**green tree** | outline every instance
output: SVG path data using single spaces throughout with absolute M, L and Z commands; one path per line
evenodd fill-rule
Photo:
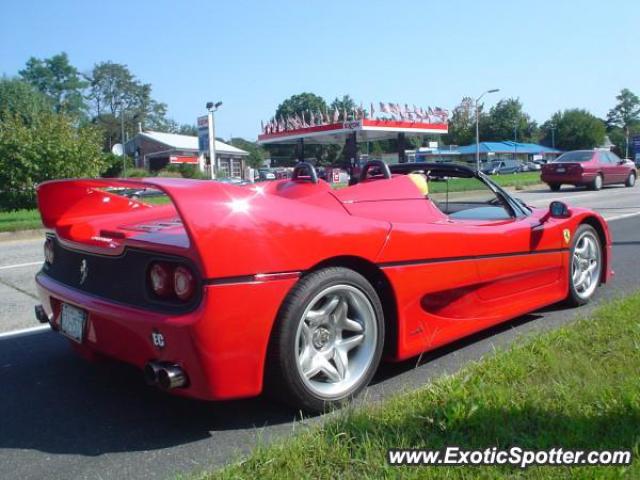
M 248 152 L 247 163 L 249 167 L 257 168 L 263 165 L 266 158 L 267 158 L 268 154 L 267 150 L 266 150 L 255 143 L 239 137 L 230 139 L 230 144 L 236 147 Z
M 83 93 L 88 84 L 81 76 L 76 68 L 70 64 L 67 54 L 63 52 L 50 58 L 40 59 L 32 57 L 26 62 L 25 68 L 19 71 L 20 77 L 51 99 L 53 107 L 56 112 L 74 116 L 81 116 L 86 112 L 87 107 Z
M 325 112 L 327 108 L 327 104 L 323 98 L 312 93 L 305 92 L 300 94 L 292 96 L 281 103 L 276 110 L 275 114 L 278 119 L 296 115 L 301 116 L 304 114 L 308 121 L 308 112 Z
M 277 108 L 275 114 L 275 118 L 279 120 L 286 120 L 286 118 L 296 116 L 301 117 L 304 115 L 307 122 L 309 121 L 309 112 L 326 112 L 327 108 L 326 101 L 321 97 L 312 93 L 304 92 L 303 93 L 292 96 L 282 102 Z M 271 157 L 283 164 L 293 164 L 298 156 L 295 145 L 268 145 L 266 149 Z M 305 159 L 313 159 L 320 164 L 329 162 L 328 153 L 333 149 L 320 145 L 305 145 Z
M 594 148 L 602 144 L 606 135 L 606 131 L 604 122 L 587 111 L 583 109 L 570 109 L 555 113 L 551 118 L 542 125 L 541 129 L 544 134 L 540 142 L 546 145 L 551 146 L 551 127 L 555 128 L 555 147 L 562 150 L 590 149 Z
M 481 141 L 496 141 L 515 140 L 522 142 L 536 141 L 538 136 L 538 129 L 535 121 L 531 120 L 530 116 L 524 112 L 522 104 L 519 99 L 511 98 L 501 100 L 491 108 L 488 114 L 485 118 L 481 117 L 480 128 Z
M 64 115 L 53 113 L 43 113 L 29 125 L 18 115 L 7 116 L 0 124 L 0 210 L 8 210 L 35 207 L 35 188 L 38 183 L 51 179 L 72 177 L 95 177 L 105 168 L 105 160 L 100 148 L 100 132 L 92 125 L 76 127 L 74 119 Z
M 475 143 L 475 103 L 473 99 L 469 97 L 464 97 L 459 104 L 453 110 L 449 120 L 448 133 L 442 138 L 446 145 L 465 145 Z
M 334 112 L 337 108 L 339 115 L 339 121 L 346 121 L 351 119 L 354 110 L 358 108 L 354 100 L 351 96 L 347 94 L 342 96 L 342 98 L 335 98 L 332 102 L 329 108 L 329 114 L 332 119 Z M 346 119 L 345 116 L 345 111 L 346 113 Z
M 52 104 L 48 97 L 37 90 L 31 85 L 19 79 L 0 78 L 0 123 L 8 117 L 16 115 L 21 119 L 23 123 L 30 125 L 41 115 L 52 112 Z
M 196 125 L 192 124 L 181 124 L 171 119 L 166 122 L 165 131 L 169 133 L 174 133 L 183 135 L 194 136 L 198 136 L 198 130 Z
M 624 88 L 616 98 L 618 102 L 615 107 L 608 112 L 607 120 L 608 124 L 624 128 L 636 123 L 640 122 L 640 98 L 628 89 Z
M 177 133 L 182 134 L 180 135 L 198 136 L 198 129 L 196 125 L 194 124 L 183 124 L 178 127 Z
M 611 141 L 616 144 L 618 153 L 626 157 L 629 155 L 629 136 L 640 131 L 640 98 L 628 89 L 624 88 L 616 98 L 617 102 L 616 106 L 609 111 L 607 117 L 607 128 Z
M 145 128 L 164 131 L 168 129 L 170 124 L 166 117 L 167 105 L 155 100 L 151 97 L 152 89 L 151 85 L 140 82 L 129 70 L 127 66 L 111 62 L 102 62 L 94 66 L 90 76 L 90 97 L 93 102 L 94 114 L 94 121 L 105 133 L 105 149 L 109 150 L 114 143 L 126 141 L 129 136 L 138 130 L 138 123 L 142 124 Z M 120 114 L 124 113 L 125 133 L 125 139 L 122 139 Z

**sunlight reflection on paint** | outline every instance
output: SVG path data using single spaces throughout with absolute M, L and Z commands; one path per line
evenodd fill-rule
M 248 199 L 235 199 L 228 203 L 230 208 L 233 213 L 248 213 L 250 206 Z

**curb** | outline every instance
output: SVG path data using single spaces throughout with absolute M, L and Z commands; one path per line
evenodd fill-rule
M 0 242 L 9 241 L 30 239 L 43 238 L 45 231 L 44 229 L 30 229 L 26 230 L 22 230 L 5 232 L 0 232 Z

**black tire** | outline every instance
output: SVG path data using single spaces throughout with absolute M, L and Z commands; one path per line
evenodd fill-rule
M 632 171 L 627 178 L 625 182 L 625 186 L 628 187 L 632 187 L 635 185 L 636 179 L 636 173 Z
M 570 306 L 578 306 L 586 304 L 592 299 L 601 281 L 603 264 L 603 247 L 601 243 L 600 238 L 595 229 L 591 226 L 587 224 L 581 224 L 575 232 L 572 241 L 570 252 L 568 277 L 569 287 L 569 291 L 565 302 Z M 596 286 L 588 296 L 581 295 L 574 284 L 573 278 L 574 254 L 578 243 L 585 234 L 594 240 L 597 247 L 597 252 L 599 267 L 597 274 Z
M 589 186 L 589 190 L 590 189 L 594 191 L 598 191 L 602 189 L 603 183 L 603 178 L 601 174 L 598 174 L 594 179 Z
M 549 184 L 549 187 L 551 191 L 556 192 L 560 191 L 561 187 L 561 184 L 557 184 L 553 183 L 555 184 Z
M 343 405 L 361 392 L 370 382 L 380 362 L 384 341 L 384 322 L 383 309 L 376 291 L 364 277 L 355 271 L 341 267 L 330 267 L 316 271 L 305 276 L 295 285 L 282 304 L 271 336 L 268 354 L 265 383 L 265 391 L 273 398 L 308 412 L 323 412 Z M 340 288 L 344 286 L 357 289 L 370 303 L 370 311 L 374 314 L 370 324 L 375 326 L 376 336 L 368 342 L 373 342 L 364 353 L 371 360 L 364 363 L 363 371 L 357 378 L 357 382 L 338 395 L 321 395 L 314 391 L 308 385 L 309 380 L 304 380 L 299 363 L 300 350 L 298 331 L 304 321 L 304 315 L 314 304 L 314 300 L 325 291 L 333 287 Z

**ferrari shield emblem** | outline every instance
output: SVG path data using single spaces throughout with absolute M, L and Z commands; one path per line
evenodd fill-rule
M 571 237 L 571 233 L 569 229 L 564 229 L 563 232 L 563 236 L 565 244 L 568 245 L 570 241 Z

